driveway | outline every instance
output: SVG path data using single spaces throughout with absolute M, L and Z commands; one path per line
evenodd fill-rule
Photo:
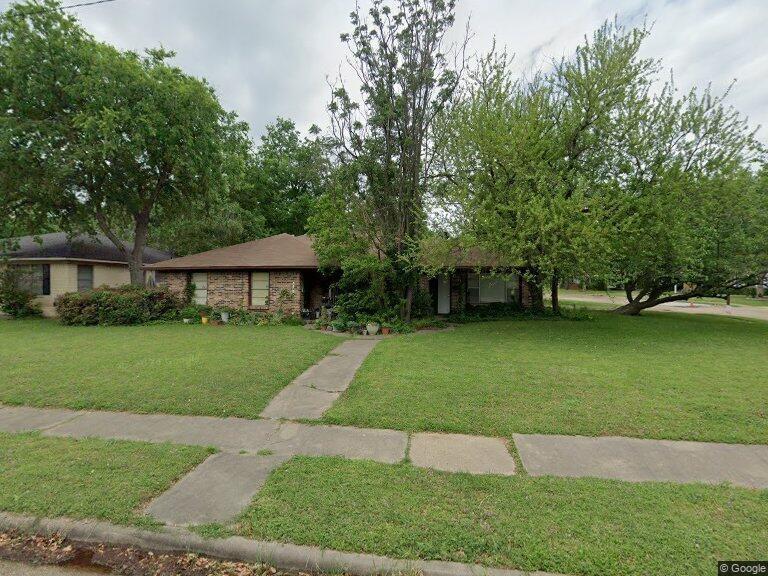
M 706 303 L 672 302 L 659 305 L 648 310 L 663 312 L 671 312 L 695 314 L 705 314 L 755 319 L 768 321 L 768 307 L 746 306 L 733 306 L 715 305 Z M 625 299 L 606 294 L 582 294 L 571 292 L 561 294 L 561 300 L 566 301 L 591 302 L 620 306 L 626 303 Z

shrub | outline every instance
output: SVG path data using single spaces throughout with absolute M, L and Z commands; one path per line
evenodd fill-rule
M 440 318 L 433 318 L 420 318 L 413 321 L 411 323 L 412 328 L 417 331 L 419 330 L 432 329 L 444 329 L 448 327 L 448 322 Z
M 429 291 L 419 288 L 414 295 L 411 314 L 413 318 L 423 318 L 428 317 L 434 314 L 434 304 Z
M 37 315 L 41 314 L 41 310 L 38 304 L 34 301 L 35 295 L 19 286 L 19 277 L 16 271 L 11 267 L 6 267 L 0 274 L 0 310 L 5 313 L 13 317 L 18 318 Z
M 141 324 L 156 321 L 179 319 L 183 301 L 166 288 L 146 288 L 138 286 L 124 286 L 119 288 L 102 287 L 88 292 L 66 294 L 58 297 L 55 302 L 60 321 L 67 325 L 124 325 Z
M 569 309 L 562 306 L 560 314 L 556 314 L 549 307 L 542 310 L 535 310 L 528 308 L 522 308 L 519 304 L 513 303 L 508 304 L 501 303 L 478 306 L 469 308 L 462 313 L 449 315 L 450 322 L 459 323 L 479 322 L 495 320 L 512 319 L 527 320 L 531 319 L 572 320 L 590 320 L 594 318 L 584 309 Z
M 225 312 L 229 314 L 228 324 L 235 325 L 251 326 L 282 325 L 303 325 L 303 321 L 300 316 L 294 315 L 290 315 L 280 311 L 271 314 L 265 312 L 255 311 L 238 308 L 221 307 L 212 310 L 211 317 L 215 320 L 221 320 L 221 314 Z

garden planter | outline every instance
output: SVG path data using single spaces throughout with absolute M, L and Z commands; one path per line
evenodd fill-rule
M 203 325 L 207 325 L 209 322 L 209 318 L 205 316 L 201 317 L 201 322 Z
M 220 317 L 221 315 L 221 320 L 223 323 L 227 323 L 229 320 L 230 316 L 228 312 L 221 312 Z
M 380 325 L 378 323 L 372 322 L 366 324 L 366 329 L 368 334 L 371 335 L 377 335 L 380 329 Z
M 189 318 L 184 318 L 183 321 L 184 324 L 189 324 L 191 323 L 191 319 Z
M 389 327 L 382 327 L 381 330 L 382 335 L 387 335 L 391 333 L 391 328 Z

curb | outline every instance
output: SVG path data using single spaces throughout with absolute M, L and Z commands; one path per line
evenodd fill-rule
M 62 518 L 50 519 L 0 512 L 0 530 L 12 530 L 49 536 L 57 534 L 74 541 L 135 547 L 155 551 L 186 553 L 191 552 L 211 556 L 219 559 L 252 563 L 264 563 L 286 571 L 345 573 L 363 576 L 409 572 L 418 572 L 426 576 L 561 576 L 556 574 L 484 567 L 480 565 L 438 561 L 402 560 L 382 556 L 327 550 L 316 547 L 265 541 L 257 541 L 235 536 L 221 539 L 207 539 L 182 528 L 165 527 L 155 531 L 145 530 L 98 521 L 79 521 Z

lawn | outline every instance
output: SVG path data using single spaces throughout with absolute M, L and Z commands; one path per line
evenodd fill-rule
M 670 314 L 649 314 L 639 317 L 626 317 L 595 311 L 593 321 L 503 321 L 465 325 L 448 332 L 410 335 L 382 341 L 369 356 L 346 393 L 324 418 L 329 423 L 402 429 L 444 431 L 508 437 L 515 433 L 602 435 L 768 444 L 768 389 L 761 375 L 768 373 L 768 323 L 744 319 Z
M 605 480 L 483 476 L 449 474 L 413 468 L 409 465 L 391 465 L 326 458 L 296 458 L 275 471 L 239 522 L 238 531 L 248 537 L 400 557 L 471 562 L 522 569 L 600 576 L 715 574 L 715 560 L 731 558 L 764 558 L 768 556 L 768 491 L 754 491 L 721 486 L 656 484 L 636 484 Z
M 205 448 L 92 439 L 79 440 L 43 437 L 37 434 L 0 434 L 0 510 L 46 517 L 95 518 L 119 523 L 142 524 L 153 523 L 140 514 L 139 507 L 167 489 L 180 477 L 204 460 L 211 452 Z
M 211 326 L 172 324 L 126 327 L 68 327 L 49 320 L 0 321 L 0 403 L 22 405 L 117 410 L 145 413 L 165 413 L 255 418 L 277 392 L 303 371 L 340 343 L 339 339 L 293 326 L 259 327 Z
M 768 307 L 768 297 L 760 298 L 756 298 L 745 295 L 733 295 L 731 298 L 731 305 L 736 307 L 741 306 L 747 306 Z M 691 300 L 692 302 L 696 303 L 700 302 L 723 306 L 727 304 L 724 299 L 716 298 L 696 298 Z

